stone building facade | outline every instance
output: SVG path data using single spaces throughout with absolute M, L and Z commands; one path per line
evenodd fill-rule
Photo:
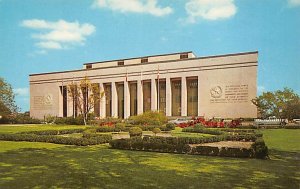
M 93 84 L 99 85 L 100 90 L 106 93 L 99 103 L 95 104 L 94 113 L 101 118 L 108 117 L 116 117 L 127 118 L 132 115 L 140 114 L 146 111 L 153 110 L 158 110 L 165 113 L 168 116 L 203 116 L 208 118 L 213 117 L 234 118 L 244 117 L 242 118 L 257 117 L 257 110 L 250 100 L 256 97 L 257 89 L 257 79 L 258 51 L 254 52 L 249 52 L 202 57 L 198 57 L 192 52 L 184 52 L 107 61 L 90 63 L 84 63 L 83 69 L 68 71 L 33 74 L 30 75 L 30 110 L 31 116 L 38 118 L 42 118 L 46 115 L 50 115 L 62 117 L 73 116 L 77 112 L 73 102 L 69 97 L 66 86 L 71 82 L 78 82 L 85 77 L 89 78 Z

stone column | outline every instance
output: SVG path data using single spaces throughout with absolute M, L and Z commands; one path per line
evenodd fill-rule
M 137 80 L 137 114 L 142 114 L 143 112 L 143 93 L 142 82 L 141 80 Z
M 151 79 L 151 110 L 153 111 L 157 111 L 157 92 L 156 81 L 155 79 Z
M 181 116 L 187 116 L 187 90 L 186 81 L 186 77 L 182 77 L 181 80 Z
M 129 82 L 125 81 L 124 84 L 124 117 L 125 119 L 129 117 L 130 115 L 130 95 L 129 86 Z
M 169 77 L 167 77 L 166 80 L 166 116 L 172 116 L 172 101 L 171 86 L 171 81 Z
M 205 116 L 205 112 L 202 112 L 201 109 L 201 103 L 200 103 L 202 99 L 201 94 L 201 88 L 200 90 L 201 84 L 201 80 L 199 74 L 198 77 L 198 116 Z
M 117 93 L 116 84 L 117 83 L 113 82 L 111 83 L 112 103 L 112 117 L 118 117 L 118 101 L 117 96 L 118 98 Z
M 101 83 L 99 84 L 100 90 L 100 94 L 104 93 L 103 97 L 100 99 L 100 118 L 105 118 L 106 116 L 106 99 L 104 87 L 103 83 Z

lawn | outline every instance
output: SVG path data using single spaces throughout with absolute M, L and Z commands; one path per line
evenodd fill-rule
M 0 125 L 0 133 L 14 133 L 23 132 L 34 131 L 51 130 L 56 130 L 73 129 L 77 129 L 86 128 L 87 126 L 69 125 L 28 125 L 24 126 L 18 125 L 13 126 L 11 125 Z
M 181 137 L 200 137 L 213 136 L 213 135 L 201 133 L 194 133 L 182 132 L 182 128 L 178 127 L 176 127 L 175 130 L 172 130 L 172 136 Z
M 0 188 L 238 188 L 299 188 L 300 178 L 300 173 L 299 169 L 300 145 L 290 145 L 290 143 L 296 144 L 300 142 L 299 130 L 289 130 L 279 129 L 277 130 L 263 130 L 267 144 L 271 149 L 270 160 L 247 159 L 212 157 L 174 154 L 118 150 L 110 149 L 108 145 L 101 145 L 84 147 L 59 145 L 55 144 L 22 142 L 16 142 L 0 141 Z M 0 126 L 0 131 L 4 128 Z M 17 131 L 21 128 L 16 127 Z

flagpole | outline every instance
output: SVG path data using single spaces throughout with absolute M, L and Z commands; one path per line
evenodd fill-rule
M 64 87 L 63 76 L 61 80 L 62 84 L 62 88 L 61 86 L 62 92 L 62 104 L 64 108 Z M 62 113 L 62 117 L 64 117 L 64 109 L 63 107 Z
M 160 87 L 159 74 L 159 64 L 158 66 L 158 73 L 157 77 L 158 85 L 158 105 L 157 103 L 158 108 L 158 112 L 160 112 Z

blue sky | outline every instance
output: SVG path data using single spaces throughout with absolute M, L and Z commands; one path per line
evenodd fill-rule
M 83 63 L 96 61 L 184 51 L 192 51 L 198 56 L 214 55 L 259 50 L 258 85 L 259 94 L 263 91 L 273 91 L 288 86 L 300 95 L 300 0 L 161 0 L 53 0 L 49 1 L 43 0 L 0 0 L 0 76 L 6 79 L 13 87 L 17 94 L 16 101 L 23 111 L 29 110 L 29 74 L 34 73 L 69 70 L 82 68 Z

